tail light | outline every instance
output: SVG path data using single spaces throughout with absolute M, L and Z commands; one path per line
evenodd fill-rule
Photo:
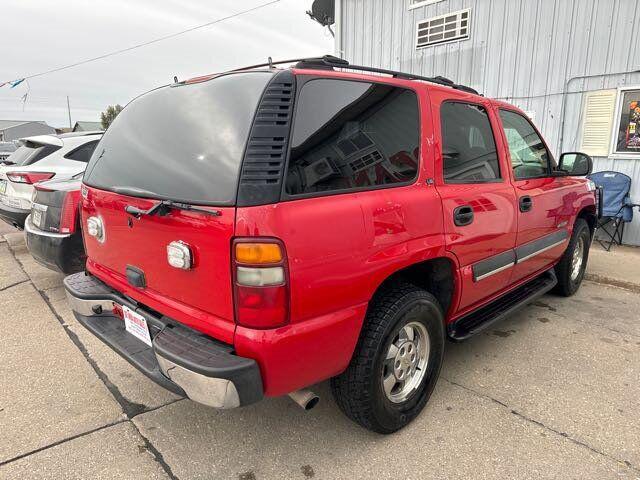
M 7 178 L 11 181 L 15 183 L 32 184 L 43 181 L 51 179 L 55 174 L 50 172 L 7 172 Z
M 260 329 L 275 328 L 286 324 L 289 320 L 289 300 L 288 273 L 284 246 L 281 241 L 273 239 L 240 238 L 235 240 L 233 244 L 233 268 L 236 322 L 243 326 Z
M 61 212 L 59 232 L 63 233 L 72 233 L 76 232 L 77 218 L 79 208 L 80 190 L 70 191 L 65 195 Z

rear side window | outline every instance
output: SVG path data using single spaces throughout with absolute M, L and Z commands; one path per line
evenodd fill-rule
M 441 107 L 441 114 L 443 170 L 445 183 L 476 183 L 498 181 L 500 177 L 499 163 L 494 136 L 486 109 L 480 105 L 458 102 L 444 102 Z
M 39 144 L 34 142 L 28 141 L 9 156 L 7 162 L 14 166 L 28 166 L 50 155 L 62 147 L 56 146 Z
M 383 84 L 327 79 L 316 79 L 308 82 L 303 86 L 298 98 L 286 180 L 286 191 L 289 195 L 316 194 L 390 186 L 409 183 L 417 177 L 419 158 L 419 113 L 417 97 L 413 91 Z
M 96 147 L 98 143 L 98 139 L 94 141 L 88 142 L 65 155 L 65 158 L 86 163 L 88 162 Z
M 244 150 L 257 106 L 263 91 L 274 74 L 265 70 L 223 75 L 203 82 L 163 87 L 142 95 L 127 105 L 105 132 L 88 165 L 84 180 L 87 185 L 106 190 L 121 187 L 141 191 L 140 197 L 166 198 L 187 203 L 209 205 L 231 205 L 235 203 L 239 176 Z

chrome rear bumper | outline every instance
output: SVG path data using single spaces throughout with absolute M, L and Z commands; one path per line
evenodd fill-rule
M 66 277 L 64 283 L 70 306 L 79 322 L 139 370 L 157 383 L 173 392 L 209 406 L 222 409 L 233 408 L 254 403 L 263 397 L 262 381 L 257 363 L 253 360 L 235 355 L 232 346 L 217 341 L 177 323 L 156 317 L 118 293 L 96 278 L 83 272 Z M 146 318 L 153 343 L 151 347 L 127 332 L 122 319 L 115 313 L 114 304 L 127 306 Z

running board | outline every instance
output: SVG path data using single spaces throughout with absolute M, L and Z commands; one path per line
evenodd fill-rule
M 480 332 L 551 290 L 558 283 L 553 268 L 538 277 L 499 298 L 491 303 L 460 318 L 447 327 L 449 337 L 455 341 L 462 341 Z

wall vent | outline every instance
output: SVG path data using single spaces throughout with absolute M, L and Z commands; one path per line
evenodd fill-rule
M 418 22 L 416 36 L 416 48 L 423 48 L 429 46 L 467 39 L 469 38 L 470 34 L 471 9 L 466 9 L 435 17 Z

